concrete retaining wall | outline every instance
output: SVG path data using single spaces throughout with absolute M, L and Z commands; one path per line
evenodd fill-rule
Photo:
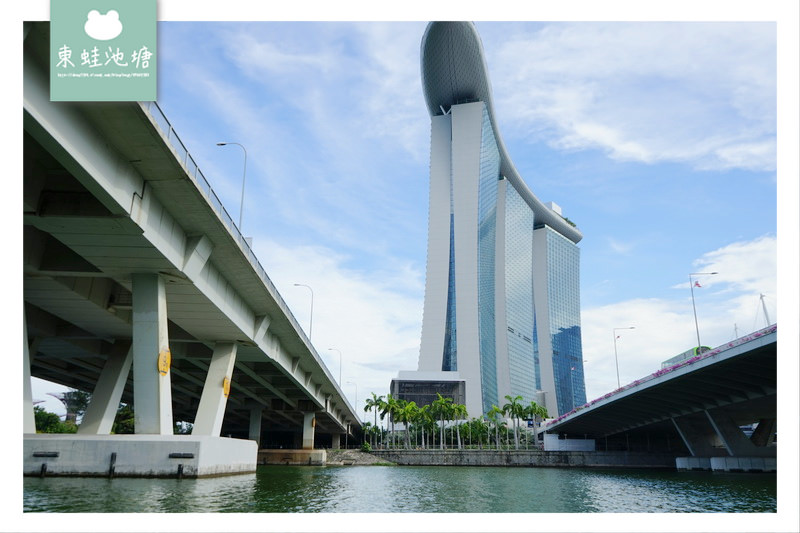
M 509 466 L 532 467 L 618 467 L 641 468 L 663 468 L 676 469 L 675 454 L 664 453 L 584 451 L 495 450 L 372 450 L 372 454 L 388 461 L 403 465 L 430 466 Z
M 24 475 L 40 475 L 146 477 L 201 477 L 256 472 L 257 445 L 255 441 L 205 436 L 177 435 L 93 435 L 59 434 L 25 434 L 23 449 L 23 461 Z
M 326 450 L 322 449 L 302 450 L 304 449 L 260 449 L 258 452 L 257 464 L 274 465 L 300 465 L 323 466 L 326 464 L 327 458 Z

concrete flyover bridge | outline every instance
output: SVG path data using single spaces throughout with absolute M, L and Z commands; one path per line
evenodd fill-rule
M 315 442 L 338 447 L 340 435 L 361 424 L 357 415 L 191 157 L 156 104 L 131 102 L 83 103 L 49 101 L 49 24 L 25 25 L 24 60 L 24 376 L 25 474 L 176 475 L 197 476 L 255 470 L 258 445 L 311 450 Z M 33 376 L 94 393 L 77 435 L 36 435 L 30 381 Z M 119 401 L 134 405 L 135 435 L 109 435 Z M 192 422 L 192 435 L 173 435 L 174 421 Z
M 777 325 L 772 325 L 692 358 L 667 367 L 607 394 L 545 425 L 545 449 L 644 451 L 656 453 L 671 452 L 676 455 L 676 466 L 680 469 L 696 469 L 762 471 L 775 471 L 777 449 L 775 445 L 777 414 Z M 740 427 L 752 426 L 752 434 L 747 435 Z

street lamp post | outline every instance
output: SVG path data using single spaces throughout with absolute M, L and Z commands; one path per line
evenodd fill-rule
M 219 142 L 216 146 L 235 145 L 241 147 L 244 152 L 244 165 L 242 185 L 240 205 L 240 209 L 238 229 L 243 235 L 242 222 L 243 206 L 245 186 L 246 170 L 247 153 L 245 147 L 239 143 L 233 142 Z
M 689 276 L 690 284 L 690 288 L 692 299 L 694 319 L 696 327 L 697 342 L 698 350 L 700 349 L 701 344 L 700 342 L 699 327 L 697 318 L 695 301 L 694 296 L 693 289 L 696 282 L 698 287 L 701 285 L 695 281 L 693 281 L 692 276 L 707 275 L 715 275 L 719 272 L 712 272 L 710 273 L 690 273 Z
M 309 330 L 309 340 L 311 339 L 313 323 L 313 312 L 314 296 L 313 289 L 308 285 L 295 283 L 294 286 L 300 286 L 308 288 L 311 293 L 311 307 L 310 311 Z
M 342 353 L 340 350 L 333 348 L 328 348 L 329 351 L 335 351 L 339 353 L 340 363 L 339 381 L 339 385 L 341 388 L 342 380 L 341 374 L 342 372 Z
M 636 329 L 632 326 L 630 327 L 618 328 L 614 328 L 613 331 L 614 344 L 615 358 L 616 369 L 618 385 L 618 388 L 620 388 L 620 382 L 618 362 L 617 347 L 617 342 L 616 344 L 617 337 L 616 332 L 619 330 Z

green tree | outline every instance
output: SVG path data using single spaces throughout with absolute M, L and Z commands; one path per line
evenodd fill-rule
M 418 423 L 422 432 L 422 447 L 426 448 L 427 446 L 425 438 L 427 429 L 427 434 L 430 435 L 428 440 L 432 439 L 434 432 L 435 421 L 431 413 L 431 405 L 426 405 L 418 409 Z
M 444 449 L 444 419 L 449 419 L 451 408 L 453 401 L 451 397 L 444 397 L 439 393 L 437 391 L 437 399 L 432 402 L 431 407 L 431 413 L 439 420 L 440 438 L 440 449 Z
M 480 449 L 482 449 L 484 441 L 488 444 L 488 439 L 489 425 L 481 418 L 474 418 L 469 421 L 470 433 L 470 438 L 476 440 Z
M 500 419 L 505 415 L 502 409 L 495 405 L 491 405 L 493 406 L 487 414 L 487 417 L 491 420 L 495 428 L 495 440 L 496 446 L 498 450 L 500 449 L 499 428 L 499 423 Z
M 361 427 L 362 432 L 367 441 L 366 444 L 371 447 L 370 442 L 373 432 L 373 427 L 371 422 L 365 422 Z
M 61 421 L 59 415 L 47 411 L 43 408 L 39 406 L 34 406 L 34 413 L 35 423 L 37 433 L 74 433 L 78 430 L 75 423 L 71 421 Z
M 457 435 L 458 449 L 462 449 L 462 444 L 460 430 L 460 421 L 468 417 L 468 413 L 465 404 L 457 404 L 453 403 L 452 412 L 453 416 L 456 421 L 456 431 Z
M 77 389 L 73 389 L 62 393 L 49 393 L 49 395 L 59 399 L 65 407 L 66 411 L 65 422 L 72 422 L 77 423 L 77 419 L 83 416 L 91 399 L 91 394 Z
M 534 423 L 534 439 L 538 444 L 538 436 L 539 422 L 547 417 L 548 415 L 546 407 L 539 405 L 536 401 L 531 401 L 529 405 L 525 409 L 525 416 L 533 419 Z
M 391 394 L 387 394 L 387 399 L 381 402 L 380 406 L 381 412 L 381 420 L 383 420 L 384 416 L 389 416 L 389 422 L 391 425 L 391 439 L 393 440 L 395 436 L 394 429 L 394 423 L 399 405 L 398 400 L 394 398 Z
M 396 411 L 397 420 L 404 423 L 406 429 L 405 434 L 405 448 L 410 449 L 410 430 L 411 422 L 416 419 L 418 408 L 414 401 L 399 400 L 397 412 Z
M 383 396 L 378 396 L 373 392 L 371 392 L 371 398 L 367 398 L 364 410 L 366 412 L 372 410 L 374 414 L 374 426 L 377 426 L 377 417 L 378 411 L 383 401 Z M 374 441 L 373 446 L 374 448 Z
M 111 433 L 116 434 L 132 434 L 135 432 L 134 419 L 134 411 L 130 405 L 121 403 L 117 411 L 112 427 Z
M 504 397 L 508 401 L 502 408 L 505 414 L 511 416 L 514 432 L 515 449 L 519 449 L 518 423 L 520 418 L 524 416 L 524 406 L 521 404 L 522 396 L 518 395 L 512 398 L 509 394 Z

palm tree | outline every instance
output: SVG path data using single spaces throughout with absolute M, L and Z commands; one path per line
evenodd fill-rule
M 388 414 L 391 425 L 391 438 L 392 444 L 396 446 L 396 436 L 394 428 L 394 424 L 400 407 L 400 402 L 403 400 L 396 399 L 390 394 L 387 395 L 387 400 L 383 403 L 384 415 Z
M 439 393 L 437 391 L 437 399 L 432 402 L 431 407 L 432 414 L 438 417 L 440 426 L 440 449 L 444 449 L 444 421 L 445 417 L 449 417 L 450 409 L 453 400 L 449 397 L 444 397 Z
M 504 413 L 511 416 L 514 430 L 515 449 L 519 449 L 518 424 L 519 419 L 524 415 L 524 407 L 520 402 L 523 400 L 522 396 L 518 395 L 512 398 L 510 395 L 506 395 L 505 399 L 509 401 L 503 406 Z
M 504 414 L 503 410 L 496 406 L 497 405 L 492 405 L 491 410 L 487 413 L 487 417 L 492 421 L 495 427 L 495 440 L 498 451 L 500 449 L 499 430 L 499 420 Z
M 363 436 L 367 438 L 371 435 L 372 431 L 372 424 L 369 422 L 365 422 L 362 426 L 361 428 Z
M 398 408 L 396 414 L 398 421 L 403 422 L 406 428 L 405 435 L 405 447 L 406 449 L 410 448 L 410 427 L 411 423 L 417 416 L 418 407 L 414 401 L 398 400 Z
M 484 440 L 483 434 L 486 433 L 487 435 L 486 441 L 488 445 L 488 435 L 489 427 L 487 423 L 481 418 L 473 418 L 470 422 L 470 432 L 471 438 L 476 438 L 479 447 L 481 450 Z
M 388 414 L 391 420 L 390 412 L 392 408 L 390 404 L 393 400 L 392 395 L 388 393 L 386 400 L 381 397 L 379 401 L 378 408 L 381 420 L 383 420 Z M 384 438 L 384 443 L 388 449 L 389 445 L 387 441 L 388 434 Z
M 531 417 L 534 421 L 534 434 L 535 442 L 539 443 L 538 442 L 538 423 L 539 419 L 545 419 L 548 415 L 547 411 L 545 407 L 540 405 L 536 401 L 531 401 L 529 405 L 525 409 L 525 416 Z
M 373 426 L 377 428 L 377 411 L 383 401 L 383 396 L 378 396 L 373 392 L 371 392 L 371 398 L 367 398 L 365 406 L 363 411 L 367 412 L 371 409 L 374 413 L 374 422 Z M 373 447 L 376 445 L 373 441 Z
M 421 439 L 422 437 L 421 445 L 423 449 L 426 448 L 425 433 L 426 428 L 430 428 L 432 424 L 433 419 L 430 412 L 432 406 L 426 405 L 418 409 L 418 415 L 417 422 L 421 430 Z
M 462 449 L 462 445 L 460 433 L 460 424 L 458 424 L 458 421 L 467 418 L 468 414 L 465 404 L 453 404 L 452 409 L 452 413 L 457 422 L 456 424 L 456 430 L 458 441 L 458 449 Z

